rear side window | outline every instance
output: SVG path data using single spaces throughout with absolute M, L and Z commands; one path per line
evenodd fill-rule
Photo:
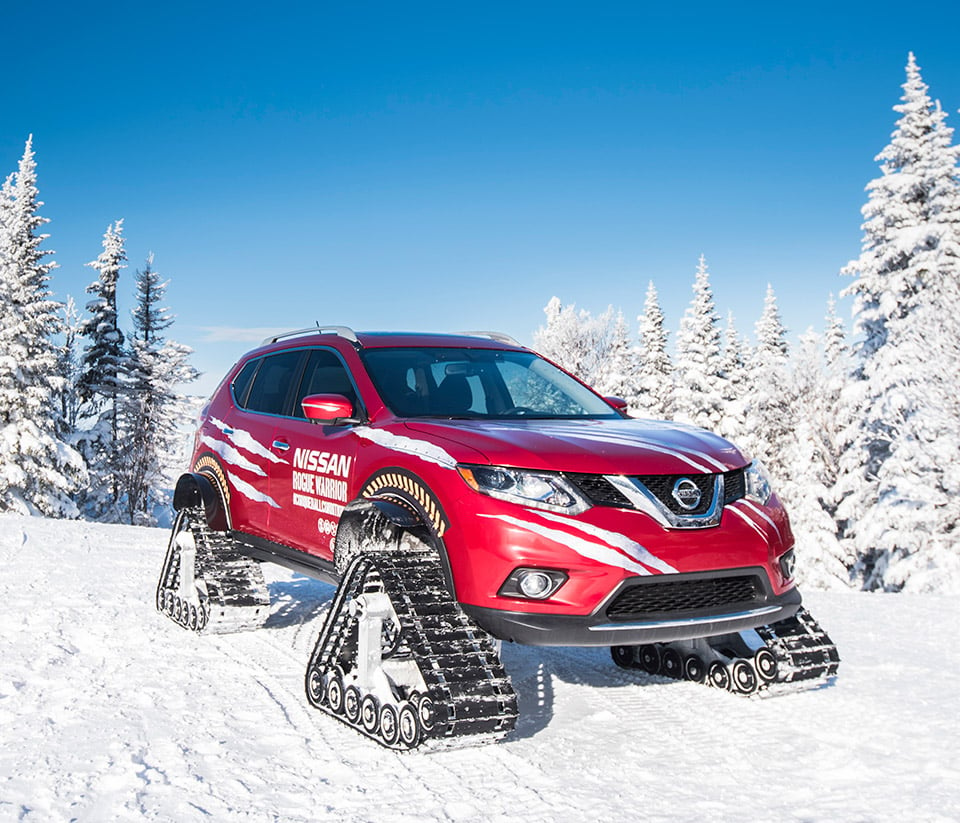
M 259 358 L 248 362 L 236 376 L 231 385 L 234 401 L 240 408 L 245 408 L 247 393 L 253 376 L 262 361 Z
M 286 414 L 288 401 L 291 396 L 304 354 L 301 350 L 295 350 L 265 357 L 255 375 L 244 407 L 250 411 L 276 415 Z

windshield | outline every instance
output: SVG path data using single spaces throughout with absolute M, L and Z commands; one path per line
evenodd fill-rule
M 622 416 L 594 393 L 565 373 L 531 352 L 482 349 L 406 347 L 400 348 L 366 349 L 361 353 L 368 371 L 386 405 L 398 416 L 495 419 L 512 418 L 618 418 Z

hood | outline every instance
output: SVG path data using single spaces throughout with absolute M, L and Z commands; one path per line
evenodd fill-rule
M 418 433 L 445 443 L 444 447 L 455 459 L 465 462 L 477 462 L 476 451 L 486 457 L 490 464 L 537 470 L 623 475 L 713 473 L 741 468 L 748 462 L 737 448 L 724 439 L 705 430 L 675 423 L 647 420 L 462 420 L 450 421 L 428 420 L 407 421 L 406 427 L 414 438 Z

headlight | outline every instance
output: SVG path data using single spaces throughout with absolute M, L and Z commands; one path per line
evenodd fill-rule
M 498 499 L 571 515 L 579 514 L 591 507 L 590 503 L 574 489 L 572 485 L 559 475 L 501 467 L 485 466 L 461 466 L 457 470 L 463 478 L 474 490 Z
M 758 461 L 754 460 L 745 470 L 746 497 L 762 505 L 766 504 L 772 495 L 772 489 L 768 474 L 762 464 Z

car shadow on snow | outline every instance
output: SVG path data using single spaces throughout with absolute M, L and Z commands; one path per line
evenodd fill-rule
M 278 629 L 311 622 L 321 617 L 328 607 L 336 591 L 335 587 L 313 578 L 301 575 L 295 575 L 290 579 L 268 582 L 272 612 L 264 625 L 265 629 Z
M 516 728 L 507 740 L 532 738 L 549 726 L 554 716 L 555 692 L 554 685 L 557 681 L 590 689 L 634 689 L 646 686 L 673 683 L 670 679 L 618 668 L 613 662 L 608 648 L 534 647 L 503 642 L 501 649 L 501 658 L 517 694 L 519 715 Z M 289 578 L 271 581 L 268 585 L 272 606 L 272 613 L 264 625 L 265 629 L 281 629 L 315 622 L 319 631 L 336 591 L 334 586 L 307 576 L 294 574 Z
M 504 642 L 500 656 L 517 692 L 519 716 L 515 730 L 508 739 L 522 739 L 534 737 L 549 725 L 554 715 L 555 692 L 554 685 L 557 681 L 590 689 L 633 689 L 676 682 L 667 678 L 649 675 L 640 671 L 628 671 L 618 668 L 613 662 L 607 648 L 531 647 Z

